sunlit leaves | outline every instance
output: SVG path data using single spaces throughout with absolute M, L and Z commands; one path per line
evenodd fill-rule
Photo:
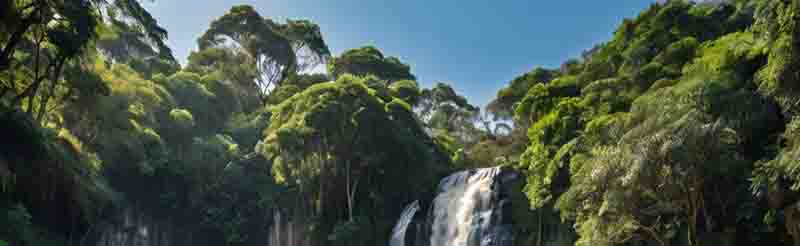
M 477 141 L 481 134 L 476 128 L 474 124 L 475 120 L 479 115 L 480 109 L 468 103 L 467 99 L 463 96 L 459 94 L 449 85 L 442 83 L 436 83 L 433 88 L 427 88 L 422 90 L 414 109 L 418 117 L 422 122 L 425 127 L 431 130 L 440 130 L 449 135 L 456 138 L 462 145 L 469 142 Z
M 688 234 L 688 244 L 699 244 L 697 236 L 733 220 L 721 214 L 745 212 L 753 215 L 762 212 L 734 204 L 752 202 L 754 198 L 742 193 L 751 185 L 746 181 L 759 158 L 772 155 L 777 147 L 771 147 L 783 123 L 774 100 L 785 103 L 786 99 L 765 97 L 756 93 L 754 82 L 764 88 L 763 80 L 765 72 L 770 47 L 767 39 L 746 27 L 753 23 L 754 2 L 694 3 L 683 1 L 669 1 L 653 5 L 635 19 L 624 21 L 610 41 L 596 46 L 583 54 L 582 60 L 571 60 L 563 64 L 559 73 L 546 83 L 533 83 L 515 105 L 515 122 L 529 122 L 529 144 L 516 167 L 526 173 L 528 180 L 525 190 L 533 208 L 545 207 L 553 201 L 563 217 L 575 221 L 580 245 L 617 245 L 634 241 L 648 241 L 667 246 L 680 233 Z M 703 214 L 705 221 L 695 222 L 699 203 L 715 207 L 713 214 Z M 778 161 L 764 163 L 765 177 L 775 177 Z M 502 91 L 497 97 L 514 98 L 510 91 Z M 741 219 L 761 223 L 752 217 Z
M 794 99 L 798 94 L 797 86 L 800 76 L 797 71 L 800 66 L 800 51 L 798 47 L 800 40 L 800 34 L 797 17 L 800 6 L 796 1 L 759 1 L 757 20 L 754 28 L 757 33 L 763 35 L 768 43 L 768 51 L 769 55 L 768 64 L 757 73 L 756 80 L 762 93 L 775 97 L 784 112 L 793 116 L 799 113 Z
M 432 189 L 438 174 L 449 167 L 449 159 L 425 133 L 414 117 L 409 104 L 403 100 L 380 92 L 383 87 L 371 87 L 367 84 L 379 81 L 373 77 L 356 77 L 352 75 L 343 75 L 333 82 L 315 84 L 272 108 L 269 126 L 263 131 L 263 138 L 256 147 L 256 151 L 267 159 L 273 161 L 272 170 L 277 181 L 292 187 L 298 187 L 307 195 L 314 197 L 324 196 L 357 197 L 353 204 L 325 200 L 309 205 L 317 209 L 358 206 L 374 203 L 384 203 L 383 198 L 363 196 L 375 192 L 391 192 L 381 196 L 396 196 L 402 200 L 410 192 Z M 406 175 L 418 177 L 410 181 Z M 388 205 L 384 209 L 392 209 L 395 205 Z M 418 190 L 408 190 L 411 186 Z M 401 83 L 411 85 L 415 83 Z
M 330 56 L 327 46 L 324 42 L 318 26 L 308 21 L 296 20 L 291 20 L 284 24 L 277 23 L 270 19 L 262 17 L 252 6 L 246 5 L 235 6 L 223 16 L 213 21 L 208 29 L 198 40 L 200 50 L 215 48 L 231 49 L 235 52 L 240 52 L 247 57 L 240 63 L 231 63 L 226 66 L 248 65 L 243 69 L 253 69 L 256 83 L 251 87 L 259 92 L 262 101 L 266 101 L 270 92 L 287 78 L 299 72 L 322 63 Z
M 385 57 L 376 47 L 369 46 L 353 49 L 346 51 L 341 55 L 330 60 L 328 64 L 328 71 L 333 77 L 338 77 L 344 74 L 350 74 L 362 76 L 373 75 L 381 79 L 391 82 L 402 80 L 415 80 L 415 76 L 410 71 L 410 67 L 395 57 Z
M 420 99 L 422 93 L 416 81 L 410 80 L 403 80 L 392 83 L 389 87 L 393 97 L 399 98 L 412 105 L 415 105 Z
M 195 124 L 194 118 L 191 113 L 187 110 L 183 109 L 172 109 L 169 114 L 173 121 L 175 121 L 179 127 L 186 129 L 191 129 Z
M 487 110 L 495 114 L 495 116 L 501 119 L 509 119 L 513 117 L 515 105 L 523 99 L 526 93 L 536 84 L 544 84 L 551 81 L 556 74 L 556 72 L 542 68 L 536 68 L 531 71 L 513 79 L 508 86 L 498 91 L 495 99 L 487 105 Z

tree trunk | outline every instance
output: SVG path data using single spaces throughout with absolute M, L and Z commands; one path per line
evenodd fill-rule
M 26 108 L 27 113 L 32 114 L 33 112 L 34 104 L 34 100 L 38 91 L 40 83 L 35 83 L 37 84 L 34 84 L 31 92 L 28 98 L 26 99 L 28 99 L 27 110 Z
M 703 190 L 702 180 L 696 177 L 694 177 L 687 193 L 688 199 L 688 208 L 689 216 L 687 224 L 688 224 L 688 245 L 693 246 L 697 245 L 697 230 L 698 216 L 701 209 L 701 203 L 704 198 L 702 188 Z
M 321 216 L 323 211 L 325 195 L 325 183 L 327 178 L 326 173 L 326 169 L 323 158 L 320 155 L 317 160 L 311 160 L 316 161 L 320 172 L 318 180 L 318 185 L 316 197 L 317 197 L 315 204 L 314 201 L 309 202 L 311 210 L 310 215 Z M 314 197 L 313 187 L 309 187 L 309 191 L 308 192 L 310 196 Z M 297 196 L 298 202 L 301 202 L 300 196 Z M 301 186 L 301 191 L 297 194 L 303 194 Z
M 0 72 L 7 70 L 11 64 L 11 58 L 17 45 L 22 39 L 24 35 L 35 22 L 34 16 L 30 16 L 24 19 L 20 25 L 11 36 L 9 40 L 3 48 L 0 54 Z M 38 10 L 34 10 L 33 13 L 38 13 Z
M 6 97 L 4 96 L 13 88 L 9 87 L 3 86 L 1 90 L 0 88 L 0 98 Z
M 45 35 L 41 33 L 36 42 L 36 49 L 34 61 L 34 81 L 30 87 L 24 92 L 17 97 L 21 99 L 25 96 L 29 96 L 28 97 L 27 113 L 32 114 L 34 107 L 34 100 L 40 86 L 42 82 L 46 77 L 48 71 L 51 64 L 45 69 L 45 73 L 41 75 L 41 50 Z M 16 102 L 16 98 L 15 100 L 14 105 Z
M 543 246 L 543 221 L 542 208 L 539 208 L 537 212 L 538 216 L 538 224 L 539 224 L 537 240 L 537 246 Z
M 280 242 L 281 234 L 280 226 L 281 220 L 281 216 L 280 212 L 276 212 L 274 222 L 274 226 L 275 236 L 274 240 L 275 242 L 275 246 L 277 246 L 281 245 L 281 240 Z
M 349 221 L 354 222 L 354 211 L 353 213 L 354 205 L 354 200 L 360 178 L 361 177 L 356 177 L 351 186 L 352 175 L 351 172 L 352 166 L 349 160 L 346 165 L 347 166 L 346 175 L 346 188 L 348 208 Z
M 787 232 L 791 237 L 793 241 L 793 246 L 800 246 L 800 218 L 798 215 L 798 208 L 796 204 L 794 204 L 789 206 L 784 209 L 785 221 L 785 225 Z
M 75 232 L 75 228 L 77 223 L 77 219 L 75 215 L 71 214 L 70 215 L 71 219 L 71 223 L 68 236 L 68 240 L 67 241 L 70 246 L 74 245 L 74 240 L 73 236 Z
M 349 221 L 353 222 L 353 213 L 352 208 L 353 204 L 351 193 L 351 182 L 350 184 L 351 176 L 351 165 L 350 161 L 346 161 L 346 171 L 345 169 L 346 175 L 346 195 L 347 199 L 348 211 Z
M 50 98 L 54 97 L 56 87 L 60 78 L 60 76 L 63 70 L 63 66 L 66 61 L 66 57 L 60 57 L 55 66 L 53 71 L 52 80 L 48 92 L 41 98 L 40 103 L 38 114 L 35 120 L 43 124 L 42 120 L 47 110 L 46 108 Z

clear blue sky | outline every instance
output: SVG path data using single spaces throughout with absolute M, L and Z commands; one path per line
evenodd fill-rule
M 579 56 L 582 51 L 610 38 L 615 27 L 626 17 L 633 18 L 654 0 L 562 0 L 548 1 L 526 0 L 348 0 L 156 0 L 152 3 L 145 1 L 145 6 L 169 32 L 169 44 L 178 59 L 183 63 L 191 50 L 196 49 L 196 39 L 206 30 L 213 19 L 224 14 L 231 6 L 242 4 L 254 5 L 263 16 L 279 20 L 287 18 L 312 20 L 320 25 L 324 36 L 332 52 L 337 55 L 348 49 L 370 44 L 380 48 L 385 54 L 398 57 L 410 65 L 421 84 L 427 87 L 438 81 L 449 83 L 476 105 L 484 105 L 493 98 L 497 90 L 515 77 L 537 66 L 555 67 L 568 58 Z

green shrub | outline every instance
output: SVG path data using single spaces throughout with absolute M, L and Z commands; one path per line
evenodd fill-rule
M 185 129 L 189 129 L 193 127 L 194 127 L 195 123 L 193 115 L 188 110 L 184 109 L 172 109 L 169 114 L 172 120 L 179 126 Z

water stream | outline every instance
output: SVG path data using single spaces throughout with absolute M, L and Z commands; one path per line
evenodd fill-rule
M 504 217 L 503 211 L 508 207 L 508 200 L 504 196 L 503 186 L 507 181 L 516 177 L 516 173 L 506 171 L 501 167 L 494 167 L 462 171 L 453 174 L 443 179 L 439 185 L 439 191 L 430 208 L 428 217 L 423 222 L 429 229 L 429 242 L 423 242 L 428 245 L 410 245 L 414 246 L 508 246 L 512 244 L 513 238 L 510 225 Z M 399 235 L 393 234 L 390 246 L 406 246 L 404 239 L 405 235 Z M 398 222 L 397 226 L 407 227 L 413 214 L 409 215 L 404 212 Z M 422 230 L 418 234 L 426 232 Z
M 405 238 L 407 229 L 417 211 L 420 210 L 419 201 L 415 201 L 406 207 L 402 213 L 400 218 L 397 223 L 392 232 L 392 236 L 390 240 L 390 246 L 405 246 Z

